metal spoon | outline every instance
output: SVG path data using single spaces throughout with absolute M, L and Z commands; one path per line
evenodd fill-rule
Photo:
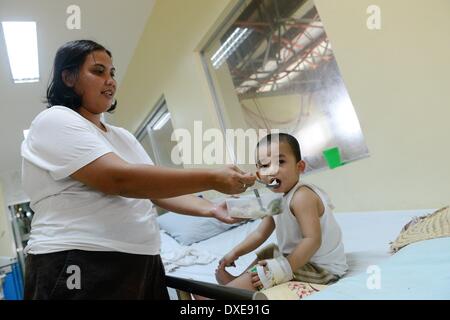
M 256 188 L 254 189 L 253 190 L 255 194 L 261 210 L 263 211 L 267 211 L 266 210 L 263 205 L 262 200 L 260 196 L 259 192 Z
M 269 184 L 267 184 L 262 181 L 258 179 L 256 179 L 256 181 L 262 184 L 268 188 L 274 188 L 279 186 L 279 183 L 276 182 L 276 180 L 274 180 Z

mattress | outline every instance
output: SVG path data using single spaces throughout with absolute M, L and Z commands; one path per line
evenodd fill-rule
M 343 233 L 343 239 L 349 270 L 344 278 L 366 273 L 368 266 L 379 264 L 391 257 L 389 250 L 389 243 L 394 240 L 404 225 L 414 217 L 432 212 L 434 209 L 427 210 L 389 211 L 334 213 Z M 221 257 L 228 252 L 258 226 L 259 221 L 255 220 L 244 224 L 208 239 L 191 245 L 194 248 L 207 251 L 217 258 L 210 263 L 205 265 L 182 266 L 166 273 L 173 276 L 213 283 L 217 283 L 215 279 L 214 272 Z M 226 268 L 231 274 L 237 275 L 244 271 L 256 257 L 255 253 L 250 253 L 236 260 L 236 267 Z M 180 247 L 179 243 L 163 231 L 161 235 L 162 245 L 162 251 L 175 250 Z M 275 231 L 263 245 L 276 242 Z
M 221 257 L 230 251 L 236 245 L 246 238 L 246 236 L 258 226 L 258 221 L 253 221 L 241 225 L 206 240 L 192 244 L 191 247 L 208 252 L 216 257 L 214 261 L 206 265 L 195 264 L 190 266 L 181 266 L 172 271 L 166 272 L 166 274 L 178 277 L 208 282 L 213 283 L 217 283 L 215 279 L 215 270 Z M 244 271 L 249 264 L 257 257 L 251 253 L 239 258 L 236 262 L 236 268 L 229 268 L 227 269 L 232 275 L 237 275 Z M 167 234 L 163 232 L 161 234 L 162 251 L 178 250 L 182 246 Z M 275 241 L 275 236 L 274 234 L 265 242 L 270 243 Z
M 319 292 L 305 298 L 309 300 L 425 300 L 450 300 L 450 250 L 450 236 L 413 243 L 403 248 L 391 257 L 378 263 L 367 273 L 362 273 L 343 279 Z

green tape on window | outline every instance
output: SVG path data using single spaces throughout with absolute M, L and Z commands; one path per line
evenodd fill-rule
M 332 169 L 340 166 L 343 165 L 341 158 L 340 152 L 338 147 L 334 147 L 334 148 L 327 149 L 323 151 L 323 155 L 330 169 Z

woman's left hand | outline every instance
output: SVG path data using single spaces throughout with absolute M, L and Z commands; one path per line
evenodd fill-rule
M 228 224 L 233 224 L 238 223 L 244 220 L 244 219 L 230 217 L 228 214 L 226 202 L 224 201 L 219 204 L 214 206 L 213 210 L 212 208 L 212 213 L 213 217 L 220 221 L 221 221 Z

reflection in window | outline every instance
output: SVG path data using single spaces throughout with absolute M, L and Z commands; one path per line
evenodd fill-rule
M 176 143 L 171 140 L 171 136 L 174 131 L 171 120 L 171 116 L 164 99 L 162 98 L 157 104 L 155 108 L 138 129 L 135 135 L 142 145 L 150 157 L 156 165 L 171 167 L 181 167 L 173 163 L 171 159 L 171 155 L 172 149 L 176 147 Z
M 292 0 L 254 0 L 252 1 L 241 1 L 224 24 L 216 33 L 203 50 L 202 54 L 222 122 L 223 128 L 234 128 L 275 129 L 295 135 L 300 141 L 304 158 L 308 165 L 308 170 L 320 169 L 329 165 L 323 155 L 323 151 L 338 147 L 342 163 L 353 161 L 368 156 L 368 150 L 353 106 L 340 74 L 331 45 L 317 11 L 312 1 Z

